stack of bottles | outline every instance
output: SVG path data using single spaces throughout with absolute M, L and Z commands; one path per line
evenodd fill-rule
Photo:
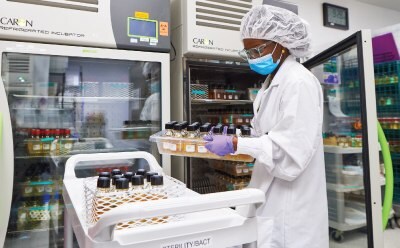
M 232 85 L 219 85 L 211 84 L 209 87 L 209 96 L 208 94 L 209 99 L 228 100 L 239 100 L 244 98 L 245 92 L 240 90 L 238 90 Z
M 380 122 L 381 126 L 383 129 L 392 130 L 399 130 L 400 128 L 400 118 L 398 117 L 384 117 L 382 118 L 378 118 L 379 122 Z
M 41 163 L 39 164 L 34 164 L 34 168 L 27 171 L 25 179 L 21 186 L 22 201 L 18 208 L 17 215 L 17 230 L 21 231 L 35 229 L 46 229 L 62 225 L 63 221 L 63 204 L 61 198 L 63 184 L 61 176 L 55 177 L 50 174 L 49 165 Z
M 165 124 L 165 130 L 151 136 L 150 141 L 157 143 L 158 149 L 161 154 L 168 154 L 182 156 L 216 159 L 251 162 L 254 160 L 251 156 L 242 154 L 233 155 L 233 154 L 220 157 L 208 151 L 205 146 L 207 141 L 203 140 L 205 136 L 224 135 L 234 136 L 237 132 L 236 125 L 231 125 L 227 126 L 227 134 L 222 134 L 225 126 L 221 124 L 214 125 L 207 123 L 201 125 L 197 122 L 193 123 L 190 126 L 187 121 L 179 122 L 173 121 Z M 250 137 L 251 132 L 249 126 L 241 126 L 240 136 L 245 137 Z
M 154 127 L 153 122 L 149 121 L 130 121 L 126 120 L 128 121 L 124 121 L 123 127 L 124 129 L 122 132 L 122 139 L 147 139 L 152 133 L 152 127 Z
M 241 108 L 241 109 L 235 108 L 237 109 L 208 109 L 207 113 L 202 114 L 207 121 L 207 122 L 212 123 L 220 123 L 228 125 L 230 124 L 239 125 L 237 126 L 246 125 L 250 125 L 253 115 L 252 110 L 250 109 Z
M 229 174 L 222 172 L 217 172 L 212 175 L 208 176 L 211 177 L 211 181 L 215 184 L 217 191 L 220 192 L 236 190 L 240 190 L 246 188 L 250 182 L 251 176 L 233 176 Z
M 375 83 L 376 85 L 380 85 L 393 84 L 398 83 L 398 76 L 395 72 L 394 74 L 388 75 L 385 74 L 377 76 L 376 74 L 375 79 Z
M 235 177 L 240 176 L 251 176 L 253 170 L 254 164 L 252 163 L 247 163 L 235 161 L 212 160 L 211 160 L 210 163 L 210 167 L 219 172 L 228 174 Z
M 351 134 L 349 135 L 336 135 L 332 133 L 323 133 L 323 141 L 324 145 L 334 146 L 338 146 L 344 148 L 352 147 L 356 147 L 357 148 L 362 147 L 362 135 Z
M 143 169 L 139 169 L 135 173 L 127 171 L 128 172 L 123 172 L 119 169 L 115 169 L 110 172 L 100 172 L 97 181 L 97 188 L 91 206 L 87 206 L 91 209 L 90 223 L 92 224 L 98 221 L 101 216 L 114 208 L 124 204 L 131 203 L 167 199 L 168 197 L 167 193 L 164 187 L 164 177 L 155 172 L 147 171 Z M 168 215 L 163 217 L 155 217 L 150 219 L 134 220 L 118 224 L 117 229 L 129 228 L 146 224 L 154 224 L 165 223 L 169 221 Z
M 27 153 L 31 156 L 45 156 L 50 154 L 51 151 L 55 155 L 66 154 L 70 152 L 72 148 L 74 140 L 70 138 L 71 131 L 68 129 L 30 129 L 30 138 L 26 139 L 27 149 Z

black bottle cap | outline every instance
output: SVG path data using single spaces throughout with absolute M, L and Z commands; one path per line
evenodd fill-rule
M 122 123 L 126 126 L 130 124 L 130 121 L 127 120 Z
M 184 129 L 182 125 L 180 124 L 175 124 L 173 129 L 176 131 L 180 131 Z
M 111 177 L 110 172 L 100 172 L 99 175 L 99 177 L 106 177 L 110 178 Z
M 181 128 L 184 129 L 188 126 L 188 122 L 187 121 L 183 121 L 178 123 L 179 124 L 183 127 Z
M 152 186 L 158 186 L 163 185 L 163 176 L 157 175 L 155 175 L 151 177 L 151 181 L 150 181 Z
M 146 175 L 147 182 L 150 182 L 151 181 L 151 177 L 155 175 L 158 175 L 158 173 L 154 172 L 147 172 Z
M 124 176 L 120 175 L 114 175 L 112 178 L 112 185 L 116 185 L 116 180 L 121 178 Z
M 165 129 L 173 129 L 174 125 L 178 123 L 176 121 L 172 121 L 165 124 Z
M 132 176 L 131 181 L 132 181 L 132 185 L 136 186 L 140 186 L 144 184 L 144 177 L 141 175 L 134 175 L 136 176 Z
M 129 180 L 126 178 L 120 178 L 116 180 L 116 189 L 128 189 L 129 187 Z
M 110 178 L 108 177 L 99 177 L 97 183 L 97 187 L 100 188 L 110 188 Z
M 242 125 L 240 128 L 242 132 L 243 129 L 248 129 L 250 128 L 246 125 Z
M 236 128 L 233 126 L 229 126 L 227 130 L 227 134 L 230 135 L 235 135 L 236 133 Z
M 213 132 L 215 134 L 221 134 L 223 129 L 223 126 L 218 124 L 218 125 L 214 127 Z
M 192 124 L 187 127 L 187 131 L 197 131 L 195 130 L 199 129 L 199 124 L 200 123 L 196 122 Z
M 209 124 L 205 124 L 200 127 L 200 132 L 209 132 L 211 128 L 211 124 L 207 123 Z
M 122 173 L 120 169 L 113 169 L 111 173 L 112 176 L 117 175 L 122 175 Z
M 140 175 L 145 176 L 147 172 L 145 169 L 139 169 L 136 171 L 136 175 Z
M 249 128 L 245 128 L 241 130 L 241 134 L 245 136 L 250 136 L 251 134 L 251 129 Z
M 127 172 L 123 175 L 124 177 L 125 178 L 126 178 L 130 181 L 133 175 L 133 172 Z

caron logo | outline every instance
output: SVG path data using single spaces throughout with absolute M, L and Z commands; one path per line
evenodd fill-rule
M 193 38 L 193 43 L 197 45 L 212 45 L 210 46 L 214 45 L 214 41 L 209 39 L 197 38 Z
M 34 21 L 21 18 L 15 18 L 1 17 L 0 20 L 0 24 L 7 25 L 15 26 L 26 27 L 33 27 L 33 22 Z

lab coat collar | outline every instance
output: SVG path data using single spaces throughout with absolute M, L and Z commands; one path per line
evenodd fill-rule
M 285 59 L 285 60 L 274 77 L 270 85 L 270 87 L 277 86 L 281 82 L 283 77 L 286 75 L 289 70 L 289 69 L 294 63 L 298 63 L 297 62 L 294 56 L 290 55 Z

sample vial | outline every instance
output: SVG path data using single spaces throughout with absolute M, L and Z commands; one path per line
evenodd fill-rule
M 133 177 L 132 175 L 131 182 L 131 190 L 134 191 L 140 190 L 144 189 L 144 177 L 141 175 L 134 175 Z
M 151 181 L 151 177 L 156 176 L 154 175 L 158 175 L 158 173 L 154 172 L 147 172 L 145 178 L 145 183 L 144 181 L 145 187 L 146 187 L 150 185 Z
M 116 188 L 116 181 L 124 176 L 121 175 L 119 174 L 116 175 L 112 176 L 112 185 L 111 190 L 115 190 Z
M 131 178 L 133 177 L 133 172 L 125 172 L 123 176 L 124 178 L 128 179 L 129 183 L 131 182 Z
M 101 177 L 106 177 L 110 178 L 111 176 L 110 172 L 100 172 L 98 176 Z
M 147 170 L 143 169 L 139 169 L 136 171 L 136 175 L 138 175 L 145 176 L 147 172 Z
M 186 131 L 184 131 L 184 126 L 180 124 L 175 124 L 174 127 L 174 138 L 182 138 L 186 135 L 183 134 L 186 134 Z M 170 149 L 173 153 L 174 152 L 180 153 L 182 150 L 182 143 L 180 140 L 176 140 L 176 141 L 170 143 Z
M 204 137 L 208 135 L 210 130 L 211 130 L 211 125 L 210 123 L 206 123 L 200 127 L 200 133 L 198 137 L 199 139 L 203 140 Z M 205 143 L 198 143 L 197 148 L 197 152 L 201 154 L 207 154 L 208 152 L 208 151 L 205 146 Z
M 113 169 L 111 173 L 111 176 L 120 175 L 122 175 L 122 173 L 120 169 Z
M 174 133 L 173 129 L 175 124 L 177 124 L 177 122 L 176 121 L 172 121 L 165 124 L 165 131 L 163 136 L 168 137 L 173 137 Z M 163 142 L 162 144 L 162 148 L 165 150 L 170 150 L 171 143 L 169 142 Z
M 199 133 L 199 123 L 197 122 L 188 126 L 187 129 L 188 133 L 187 138 L 189 139 L 193 139 L 193 140 L 197 138 Z M 185 143 L 183 145 L 184 151 L 188 153 L 192 153 L 196 152 L 196 144 L 195 142 L 185 141 Z
M 97 189 L 98 193 L 109 193 L 110 191 L 110 178 L 108 177 L 99 177 L 97 181 Z

